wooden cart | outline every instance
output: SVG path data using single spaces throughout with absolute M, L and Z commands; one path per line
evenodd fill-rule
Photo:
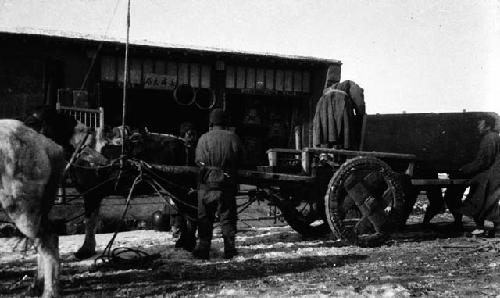
M 408 202 L 405 196 L 406 190 L 413 185 L 425 185 L 444 186 L 452 184 L 465 184 L 466 180 L 419 179 L 412 177 L 415 160 L 415 155 L 380 152 L 370 152 L 315 148 L 306 148 L 302 150 L 284 149 L 268 149 L 270 165 L 259 167 L 257 171 L 238 170 L 239 183 L 254 185 L 257 189 L 248 193 L 250 200 L 258 199 L 267 201 L 279 208 L 283 217 L 292 228 L 306 237 L 321 237 L 331 232 L 339 239 L 362 246 L 373 246 L 380 245 L 390 237 L 391 233 L 405 224 L 414 202 Z M 165 178 L 188 173 L 196 175 L 200 169 L 196 167 L 188 167 L 157 165 L 148 165 Z

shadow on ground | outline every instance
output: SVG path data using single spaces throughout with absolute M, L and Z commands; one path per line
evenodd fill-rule
M 404 227 L 401 231 L 394 232 L 391 236 L 391 240 L 399 242 L 413 242 L 430 241 L 438 239 L 457 238 L 465 236 L 463 235 L 468 235 L 474 230 L 474 226 L 467 225 L 462 229 L 457 229 L 452 223 L 446 222 L 439 222 L 427 227 L 422 224 L 417 223 L 413 224 L 409 224 Z
M 188 281 L 196 283 L 202 281 L 204 285 L 224 281 L 229 281 L 255 279 L 259 279 L 274 275 L 304 272 L 329 267 L 339 267 L 362 260 L 369 256 L 349 254 L 350 255 L 326 256 L 303 256 L 296 258 L 264 259 L 266 260 L 248 259 L 243 261 L 223 262 L 218 263 L 208 262 L 193 263 L 189 262 L 181 262 L 170 260 L 162 260 L 152 263 L 151 268 L 140 270 L 126 270 L 122 267 L 117 270 L 111 266 L 99 272 L 63 281 L 62 286 L 66 295 L 82 293 L 90 294 L 91 293 L 100 294 L 104 291 L 117 291 L 125 287 L 129 289 L 140 288 L 141 295 L 167 294 L 179 290 L 176 284 Z M 144 284 L 150 285 L 149 290 L 140 286 Z M 65 275 L 78 273 L 76 269 L 74 273 L 64 271 Z

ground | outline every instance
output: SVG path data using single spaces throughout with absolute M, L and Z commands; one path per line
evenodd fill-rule
M 412 216 L 405 231 L 398 233 L 385 245 L 375 248 L 363 248 L 344 244 L 329 237 L 319 240 L 306 240 L 286 225 L 252 228 L 247 226 L 237 234 L 237 247 L 241 255 L 230 261 L 222 258 L 222 242 L 218 234 L 214 237 L 210 261 L 194 260 L 189 253 L 175 249 L 171 232 L 162 232 L 151 230 L 139 230 L 119 233 L 112 248 L 123 247 L 140 249 L 153 256 L 137 262 L 106 263 L 96 266 L 95 259 L 80 261 L 74 259 L 72 254 L 83 241 L 83 235 L 60 236 L 60 247 L 62 264 L 61 285 L 63 297 L 78 297 L 198 296 L 202 297 L 225 296 L 273 296 L 386 297 L 426 296 L 439 297 L 494 297 L 500 295 L 500 238 L 474 238 L 468 234 L 446 231 L 445 226 L 450 220 L 449 214 L 443 214 L 435 220 L 438 230 L 421 230 L 421 215 Z M 23 295 L 33 278 L 36 259 L 34 250 L 30 248 L 25 251 L 16 238 L 0 238 L 0 295 L 5 296 Z M 102 253 L 113 234 L 97 234 L 97 250 Z M 466 231 L 472 231 L 473 225 L 467 220 Z

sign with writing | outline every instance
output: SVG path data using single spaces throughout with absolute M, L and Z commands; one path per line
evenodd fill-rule
M 147 89 L 163 89 L 172 90 L 176 87 L 177 83 L 177 76 L 169 75 L 162 75 L 151 73 L 146 73 L 144 76 L 144 88 Z
M 234 92 L 237 93 L 239 90 L 239 93 L 243 94 L 258 95 L 299 95 L 301 94 L 300 92 L 290 91 L 283 91 L 264 89 L 258 89 L 247 88 L 243 89 L 240 89 Z

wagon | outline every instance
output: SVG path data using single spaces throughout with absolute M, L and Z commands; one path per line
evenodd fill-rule
M 305 237 L 321 237 L 331 232 L 337 239 L 362 246 L 376 246 L 385 242 L 393 232 L 403 227 L 411 212 L 417 195 L 421 190 L 468 185 L 468 179 L 457 179 L 457 169 L 474 157 L 480 138 L 475 129 L 477 120 L 492 117 L 498 119 L 498 115 L 494 113 L 477 112 L 469 113 L 392 114 L 368 116 L 367 127 L 364 137 L 364 147 L 370 150 L 355 151 L 325 148 L 305 148 L 301 150 L 278 148 L 267 149 L 269 164 L 257 167 L 257 170 L 240 170 L 238 174 L 240 183 L 254 185 L 256 189 L 248 193 L 250 200 L 266 200 L 279 208 L 283 217 L 290 226 Z M 180 168 L 158 165 L 152 165 L 155 169 L 165 174 L 175 173 Z M 438 173 L 449 173 L 454 179 L 447 179 L 438 178 Z M 193 168 L 189 171 L 197 172 L 198 168 Z
M 405 202 L 404 187 L 412 170 L 415 159 L 415 155 L 378 152 L 370 152 L 312 148 L 298 150 L 277 148 L 267 150 L 270 160 L 270 165 L 260 167 L 256 170 L 238 170 L 239 183 L 257 186 L 248 193 L 249 200 L 265 200 L 279 208 L 283 217 L 290 226 L 305 237 L 320 237 L 332 232 L 338 239 L 364 246 L 372 246 L 382 244 L 394 230 L 403 225 L 410 208 Z M 197 175 L 199 168 L 186 166 L 172 166 L 149 164 L 150 169 L 160 173 L 164 177 L 170 177 L 181 174 Z M 279 164 L 273 161 L 281 160 Z
M 472 159 L 478 143 L 478 136 L 474 129 L 476 120 L 486 116 L 499 117 L 493 113 L 452 113 L 448 114 L 412 114 L 374 115 L 368 122 L 369 126 L 364 137 L 365 147 L 372 150 L 357 151 L 327 148 L 312 148 L 296 149 L 274 148 L 267 150 L 269 165 L 259 166 L 254 170 L 238 170 L 239 183 L 252 185 L 256 187 L 247 192 L 249 201 L 264 200 L 280 209 L 282 216 L 290 226 L 305 237 L 320 237 L 332 233 L 337 239 L 362 246 L 376 246 L 385 242 L 392 233 L 403 226 L 412 210 L 418 191 L 431 187 L 467 186 L 468 179 L 438 179 L 437 172 L 453 173 L 462 164 Z M 186 204 L 171 189 L 173 184 L 168 180 L 183 181 L 181 177 L 187 177 L 191 181 L 198 175 L 200 168 L 187 166 L 172 166 L 147 163 L 131 159 L 129 163 L 141 173 L 151 172 L 156 177 L 162 177 L 155 183 L 161 189 L 160 194 L 168 197 L 177 203 Z M 190 202 L 192 209 L 196 208 L 195 202 Z M 384 147 L 394 151 L 385 153 Z M 412 153 L 393 153 L 398 152 L 416 152 Z

